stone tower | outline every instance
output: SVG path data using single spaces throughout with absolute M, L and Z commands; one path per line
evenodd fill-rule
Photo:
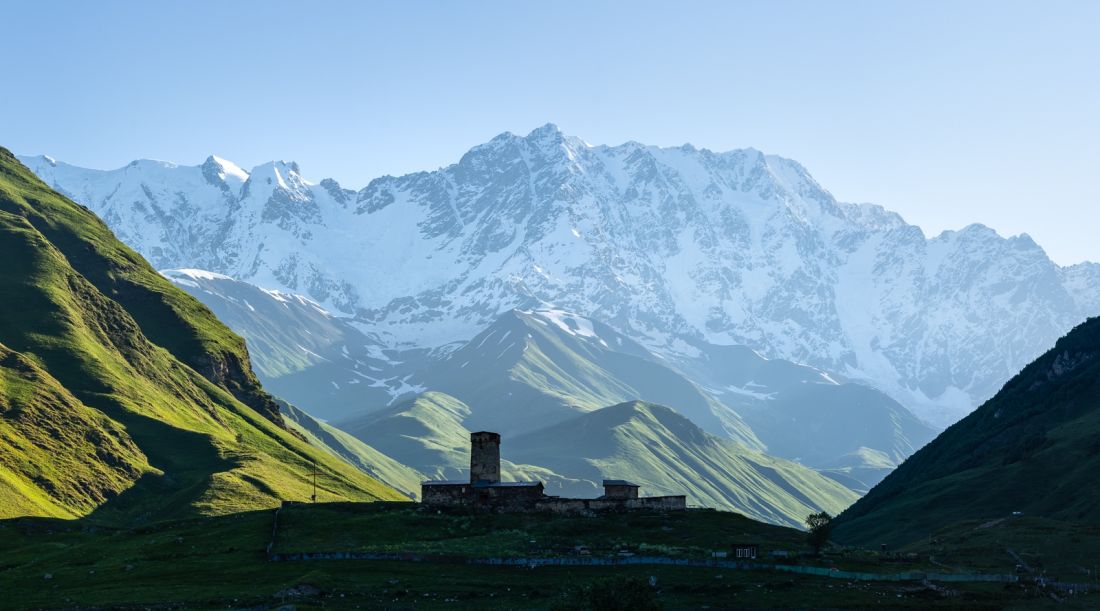
M 500 483 L 500 436 L 497 432 L 471 432 L 471 455 L 470 480 L 473 485 L 479 482 L 488 483 Z

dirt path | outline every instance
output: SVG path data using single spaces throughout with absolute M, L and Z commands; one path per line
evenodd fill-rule
M 1020 566 L 1028 573 L 1033 573 L 1033 569 L 1013 550 L 1010 548 L 1005 548 L 1006 553 L 1008 553 L 1017 563 Z

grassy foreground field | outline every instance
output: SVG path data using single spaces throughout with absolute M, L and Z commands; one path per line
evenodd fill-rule
M 362 560 L 266 561 L 265 549 L 272 536 L 273 511 L 253 512 L 151 525 L 136 529 L 108 530 L 76 521 L 28 518 L 0 522 L 0 607 L 18 609 L 53 608 L 205 608 L 268 609 L 291 603 L 296 608 L 583 608 L 591 605 L 590 593 L 609 583 L 612 591 L 632 588 L 663 608 L 912 608 L 933 606 L 979 608 L 1033 608 L 1056 604 L 1048 595 L 1001 584 L 955 584 L 930 587 L 916 582 L 862 582 L 770 572 L 694 567 L 653 566 L 524 568 Z M 556 551 L 584 543 L 595 556 L 624 548 L 655 555 L 699 552 L 747 538 L 767 549 L 797 549 L 803 537 L 796 531 L 760 524 L 730 513 L 694 512 L 666 516 L 641 514 L 582 518 L 539 516 L 468 516 L 439 514 L 394 504 L 294 506 L 286 511 L 275 550 L 318 550 L 342 545 L 349 549 L 416 550 L 462 555 L 570 553 Z M 1100 594 L 1067 599 L 1069 606 L 1100 604 Z
M 797 530 L 762 523 L 731 512 L 701 511 L 658 513 L 643 512 L 585 517 L 538 514 L 475 514 L 424 509 L 396 503 L 335 503 L 318 505 L 289 504 L 280 512 L 278 533 L 273 553 L 315 552 L 406 552 L 471 556 L 544 557 L 574 554 L 580 545 L 592 555 L 623 553 L 680 557 L 709 557 L 714 550 L 728 550 L 733 543 L 757 543 L 763 556 L 774 550 L 798 551 L 805 548 L 804 535 Z

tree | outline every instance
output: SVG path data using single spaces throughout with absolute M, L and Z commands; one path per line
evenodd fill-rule
M 816 554 L 819 554 L 822 548 L 827 544 L 831 534 L 832 524 L 832 517 L 825 512 L 811 514 L 806 518 L 805 522 L 808 527 L 807 539 L 808 543 L 812 546 Z

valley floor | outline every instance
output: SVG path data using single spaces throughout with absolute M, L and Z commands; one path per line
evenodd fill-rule
M 266 609 L 288 604 L 298 608 L 572 608 L 607 605 L 607 597 L 641 610 L 651 603 L 666 608 L 912 608 L 933 606 L 979 608 L 1032 607 L 1056 604 L 1051 594 L 1018 584 L 859 581 L 767 571 L 671 566 L 504 567 L 467 565 L 455 560 L 464 557 L 622 557 L 629 554 L 692 558 L 738 543 L 757 543 L 763 556 L 773 550 L 802 551 L 802 532 L 758 523 L 731 513 L 701 511 L 669 514 L 623 514 L 595 518 L 516 515 L 451 515 L 400 504 L 289 505 L 280 511 L 278 528 L 272 510 L 164 523 L 128 529 L 113 529 L 83 521 L 20 519 L 0 522 L 0 607 L 18 609 L 53 608 L 223 608 Z M 364 560 L 268 561 L 268 549 L 275 554 L 326 551 L 430 553 L 439 561 L 415 562 Z M 798 561 L 849 570 L 888 572 L 931 569 L 922 562 L 895 564 L 849 553 Z M 1070 606 L 1100 605 L 1100 592 L 1072 597 L 1058 596 Z

